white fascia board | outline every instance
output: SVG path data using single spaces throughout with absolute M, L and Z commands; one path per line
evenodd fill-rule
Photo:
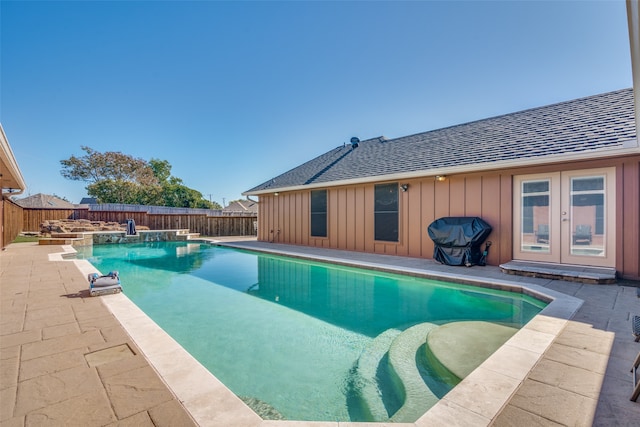
M 519 168 L 586 160 L 591 160 L 628 155 L 635 155 L 640 154 L 640 150 L 637 139 L 625 143 L 625 148 L 615 149 L 604 149 L 575 154 L 575 153 L 517 160 L 500 161 L 450 167 L 384 175 L 368 176 L 367 177 L 284 187 L 274 187 L 262 190 L 243 192 L 243 196 L 257 196 L 279 192 L 297 191 L 350 185 L 367 184 L 378 182 L 414 179 L 440 175 L 448 175 L 468 173 L 474 173 L 491 170 Z
M 2 157 L 2 161 L 9 169 L 8 174 L 17 182 L 19 191 L 11 194 L 14 195 L 22 193 L 26 189 L 26 185 L 20 169 L 7 139 L 1 123 L 0 124 L 0 154 Z

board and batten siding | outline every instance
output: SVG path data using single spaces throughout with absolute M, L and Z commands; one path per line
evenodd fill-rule
M 310 237 L 310 190 L 260 194 L 258 237 L 261 241 L 431 259 L 433 255 L 433 243 L 427 233 L 427 227 L 435 219 L 448 216 L 480 216 L 494 228 L 487 240 L 493 241 L 487 261 L 492 266 L 513 260 L 513 179 L 515 175 L 610 167 L 616 167 L 616 268 L 621 277 L 640 281 L 640 154 L 615 158 L 581 161 L 567 163 L 446 176 L 446 181 L 438 182 L 433 177 L 396 181 L 380 181 L 410 185 L 406 192 L 399 191 L 399 242 L 374 241 L 374 184 L 327 187 L 328 209 L 328 238 Z
M 452 177 L 442 182 L 437 182 L 431 177 L 422 179 L 404 180 L 400 183 L 410 185 L 406 192 L 399 191 L 399 242 L 375 241 L 373 233 L 374 225 L 374 184 L 368 184 L 327 188 L 328 210 L 328 236 L 324 238 L 310 236 L 310 191 L 294 191 L 260 196 L 258 238 L 263 241 L 413 257 L 432 258 L 433 244 L 427 233 L 427 226 L 437 218 L 444 216 L 480 216 L 492 224 L 506 224 L 510 227 L 511 212 L 509 207 L 506 221 L 502 207 L 505 201 L 510 206 L 511 200 L 511 178 L 495 174 Z M 506 244 L 508 256 L 504 257 L 500 252 L 490 253 L 490 259 L 497 264 L 510 256 L 510 238 L 501 239 L 500 229 L 495 229 L 490 238 L 495 241 L 492 251 Z

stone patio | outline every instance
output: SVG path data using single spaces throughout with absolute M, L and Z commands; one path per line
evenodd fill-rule
M 139 345 L 154 346 L 148 335 L 127 332 L 102 297 L 88 297 L 86 276 L 74 262 L 50 261 L 50 254 L 62 252 L 62 247 L 25 243 L 9 245 L 0 255 L 0 426 L 56 425 L 101 426 L 111 425 L 160 426 L 219 425 L 276 426 L 283 422 L 261 420 L 256 417 L 232 419 L 210 416 L 217 403 L 193 397 L 197 408 L 187 399 L 176 399 L 176 388 L 194 394 L 186 384 L 180 385 L 180 376 L 163 378 Z M 496 267 L 451 267 L 424 260 L 245 241 L 233 243 L 246 248 L 282 252 L 296 252 L 304 256 L 328 257 L 380 268 L 417 268 L 437 274 L 530 284 L 579 298 L 585 302 L 548 347 L 541 359 L 526 361 L 522 358 L 492 369 L 515 373 L 530 362 L 534 369 L 520 374 L 527 378 L 514 387 L 506 405 L 497 405 L 494 416 L 486 416 L 496 404 L 490 398 L 495 381 L 489 378 L 466 396 L 466 407 L 456 412 L 453 390 L 429 416 L 429 425 L 557 426 L 637 426 L 640 419 L 640 403 L 629 401 L 632 385 L 629 370 L 640 348 L 631 335 L 630 315 L 640 314 L 640 301 L 633 286 L 593 285 L 556 280 L 505 275 Z M 291 423 L 283 425 L 309 426 L 334 425 L 338 423 Z M 545 323 L 540 321 L 536 327 L 544 332 Z M 208 418 L 199 417 L 200 412 L 208 412 Z M 171 365 L 165 352 L 164 365 Z
M 88 295 L 87 279 L 72 262 L 49 262 L 49 254 L 62 251 L 60 246 L 42 246 L 27 243 L 11 245 L 0 254 L 0 297 L 1 301 L 0 324 L 0 426 L 58 425 L 63 426 L 184 426 L 197 425 L 150 365 L 137 347 L 99 298 L 93 298 Z

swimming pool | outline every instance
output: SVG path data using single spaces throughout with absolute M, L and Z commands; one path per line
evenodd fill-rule
M 370 413 L 362 410 L 361 384 L 371 378 L 362 378 L 361 359 L 392 332 L 408 330 L 415 325 L 430 323 L 437 325 L 453 321 L 480 319 L 520 327 L 541 310 L 544 304 L 526 296 L 405 276 L 390 274 L 218 247 L 202 243 L 165 242 L 148 244 L 95 246 L 92 253 L 83 254 L 101 271 L 118 270 L 127 296 L 234 392 L 274 410 L 265 416 L 301 420 L 361 421 L 370 420 Z M 373 373 L 383 396 L 385 408 L 392 414 L 402 403 L 402 396 L 394 396 L 392 382 L 382 363 Z M 426 379 L 439 398 L 456 384 L 449 378 L 430 377 Z M 432 372 L 419 360 L 424 377 Z

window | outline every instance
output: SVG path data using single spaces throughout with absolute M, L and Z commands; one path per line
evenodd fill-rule
M 398 242 L 399 233 L 398 228 L 399 221 L 398 216 L 398 183 L 384 184 L 375 186 L 375 195 L 374 216 L 375 240 Z
M 327 190 L 313 190 L 311 193 L 311 236 L 316 237 L 327 237 Z

